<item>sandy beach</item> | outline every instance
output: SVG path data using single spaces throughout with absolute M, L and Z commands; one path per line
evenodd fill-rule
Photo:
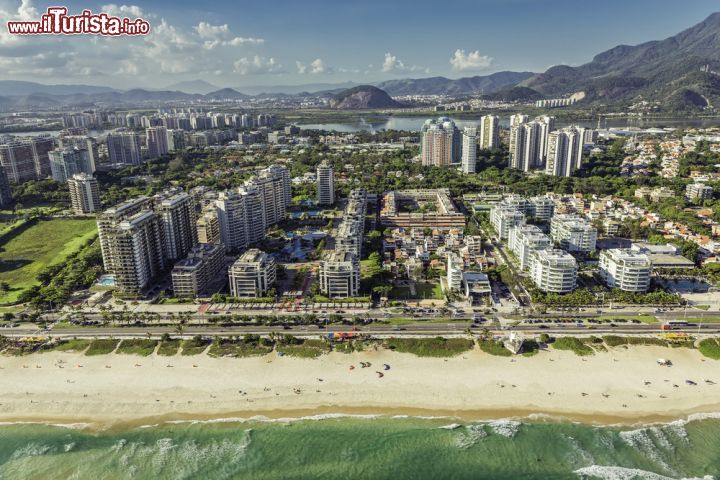
M 720 370 L 718 363 L 704 359 L 696 350 L 655 347 L 635 347 L 627 349 L 619 348 L 582 359 L 570 352 L 544 351 L 533 357 L 494 357 L 477 349 L 451 359 L 424 358 L 382 350 L 349 354 L 332 353 L 314 360 L 272 355 L 248 358 L 213 358 L 206 356 L 143 357 L 113 354 L 90 357 L 75 353 L 52 352 L 20 357 L 0 357 L 0 422 L 87 423 L 99 429 L 131 424 L 155 424 L 161 421 L 249 417 L 290 418 L 327 414 L 363 414 L 453 416 L 470 420 L 517 417 L 543 414 L 597 424 L 652 422 L 683 418 L 693 413 L 720 411 Z M 671 359 L 673 367 L 657 366 L 656 358 Z M 371 362 L 371 366 L 363 369 L 359 362 Z M 687 385 L 686 380 L 693 380 L 697 385 Z

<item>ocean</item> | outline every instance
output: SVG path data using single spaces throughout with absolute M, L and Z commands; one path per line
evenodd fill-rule
M 0 426 L 0 478 L 7 479 L 333 479 L 596 479 L 644 480 L 687 479 L 720 479 L 720 415 L 697 416 L 687 420 L 639 427 L 598 427 L 543 418 L 519 421 L 512 420 L 472 422 L 443 418 L 331 416 L 273 421 L 255 419 L 175 423 L 102 431 L 35 424 L 11 424 Z

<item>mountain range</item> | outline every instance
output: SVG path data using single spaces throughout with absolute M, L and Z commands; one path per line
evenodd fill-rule
M 522 82 L 522 86 L 532 89 L 547 97 L 565 95 L 583 91 L 587 102 L 604 103 L 629 103 L 641 100 L 658 101 L 674 109 L 699 108 L 720 104 L 720 76 L 716 72 L 720 71 L 720 12 L 711 15 L 700 23 L 664 40 L 647 42 L 634 46 L 620 45 L 595 56 L 591 62 L 577 67 L 555 66 Z

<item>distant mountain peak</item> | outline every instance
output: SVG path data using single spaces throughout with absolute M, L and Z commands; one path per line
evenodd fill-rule
M 383 90 L 377 87 L 370 85 L 360 85 L 343 91 L 335 95 L 331 100 L 330 104 L 332 108 L 339 109 L 362 109 L 385 108 L 401 108 L 403 105 L 393 99 Z

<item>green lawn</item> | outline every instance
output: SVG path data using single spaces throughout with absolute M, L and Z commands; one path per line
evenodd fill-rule
M 451 338 L 449 339 L 441 337 L 429 338 L 398 338 L 392 337 L 385 340 L 386 347 L 397 352 L 408 353 L 424 357 L 451 357 L 459 355 L 473 348 L 474 344 L 473 340 L 461 338 Z
M 720 316 L 707 316 L 705 317 L 694 317 L 682 318 L 678 317 L 679 320 L 684 320 L 690 323 L 720 323 Z
M 10 233 L 1 247 L 0 254 L 0 282 L 8 282 L 11 291 L 0 293 L 0 305 L 15 302 L 22 291 L 37 284 L 36 276 L 47 266 L 63 262 L 67 256 L 79 249 L 83 243 L 96 235 L 96 222 L 91 219 L 52 219 L 40 221 L 28 227 L 21 227 L 17 229 L 17 233 Z
M 393 288 L 389 295 L 389 299 L 431 299 L 442 300 L 445 298 L 439 283 L 432 283 L 418 282 L 415 286 L 416 295 L 411 297 L 409 287 L 397 287 Z
M 148 339 L 126 339 L 122 341 L 117 349 L 117 354 L 127 354 L 143 356 L 148 356 L 153 353 L 159 341 Z

